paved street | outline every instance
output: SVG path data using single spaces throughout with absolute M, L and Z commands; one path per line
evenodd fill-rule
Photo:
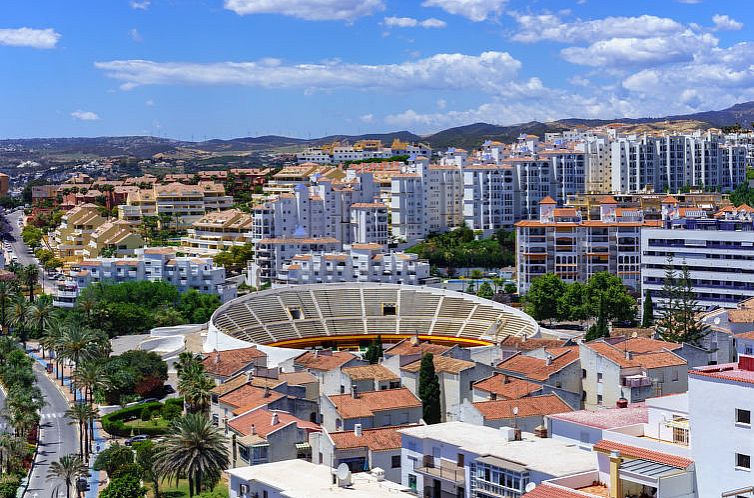
M 41 412 L 41 428 L 39 452 L 31 477 L 29 486 L 25 496 L 32 497 L 37 493 L 39 498 L 45 498 L 53 495 L 56 483 L 47 481 L 46 477 L 50 463 L 57 460 L 63 455 L 74 453 L 79 453 L 77 427 L 69 424 L 69 419 L 65 417 L 65 413 L 68 408 L 68 402 L 51 380 L 43 372 L 38 363 L 34 365 L 37 382 L 45 398 L 46 403 Z M 60 497 L 65 495 L 64 487 L 62 487 Z
M 11 227 L 13 236 L 15 240 L 11 244 L 14 254 L 18 259 L 19 264 L 24 265 L 37 264 L 36 259 L 31 255 L 27 253 L 28 246 L 24 243 L 21 234 L 21 230 L 18 226 L 18 222 L 23 215 L 23 211 L 17 211 L 6 216 Z M 46 277 L 44 270 L 40 268 L 40 274 L 39 281 L 43 284 L 45 293 L 52 293 L 55 289 L 56 283 L 52 280 Z

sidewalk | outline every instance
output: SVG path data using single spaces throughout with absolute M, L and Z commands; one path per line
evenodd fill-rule
M 97 472 L 92 469 L 98 453 L 106 448 L 108 444 L 103 431 L 99 420 L 97 419 L 94 424 L 93 436 L 94 442 L 94 450 L 90 457 L 89 468 L 90 466 L 90 479 L 89 477 L 90 490 L 85 494 L 86 498 L 97 498 L 101 490 L 106 484 L 106 473 L 102 471 Z M 60 385 L 60 380 L 55 375 L 61 376 L 53 361 L 53 373 L 48 373 L 46 369 L 48 364 L 48 359 L 43 359 L 36 353 L 30 352 L 29 355 L 43 367 L 45 374 L 55 385 L 61 393 L 68 401 L 70 406 L 74 404 L 74 395 L 70 389 L 72 370 L 71 368 L 64 366 L 62 368 L 64 387 Z M 79 390 L 77 391 L 76 400 L 83 398 Z

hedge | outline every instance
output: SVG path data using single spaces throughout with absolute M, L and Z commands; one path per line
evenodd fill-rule
M 125 423 L 133 420 L 140 419 L 142 411 L 146 408 L 153 412 L 156 411 L 162 411 L 163 403 L 155 401 L 155 402 L 144 403 L 124 408 L 109 414 L 105 415 L 101 418 L 101 423 L 104 430 L 112 435 L 123 437 L 129 437 L 133 434 L 143 434 L 151 436 L 158 436 L 166 433 L 166 429 L 149 427 L 136 429 L 128 426 Z M 183 398 L 172 398 L 165 401 L 165 405 L 177 405 L 183 407 Z

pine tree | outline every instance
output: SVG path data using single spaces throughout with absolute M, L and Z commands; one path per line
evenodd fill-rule
M 674 267 L 672 257 L 668 257 L 665 272 L 664 282 L 662 292 L 663 301 L 661 315 L 657 323 L 657 332 L 661 339 L 670 342 L 680 342 L 681 334 L 678 323 L 680 290 L 677 272 Z
M 370 344 L 367 349 L 364 355 L 364 359 L 368 361 L 371 364 L 377 364 L 383 355 L 383 348 L 381 336 L 378 335 Z
M 609 337 L 609 328 L 606 316 L 606 307 L 604 298 L 600 296 L 598 317 L 596 323 L 590 327 L 585 337 L 585 341 L 589 341 L 605 337 Z
M 642 328 L 648 328 L 652 326 L 654 322 L 654 318 L 653 305 L 650 293 L 646 292 L 644 301 L 643 305 L 642 320 L 641 324 Z
M 419 375 L 419 398 L 421 399 L 423 408 L 423 418 L 426 424 L 431 424 L 439 423 L 441 420 L 440 388 L 439 379 L 436 373 L 434 363 L 434 358 L 431 353 L 427 353 L 422 357 Z
M 679 285 L 679 316 L 677 320 L 681 334 L 682 342 L 699 345 L 702 340 L 709 330 L 708 326 L 697 319 L 697 315 L 699 308 L 692 285 L 688 266 L 684 265 L 682 269 Z

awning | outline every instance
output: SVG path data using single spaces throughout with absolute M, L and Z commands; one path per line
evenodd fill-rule
M 689 427 L 689 422 L 687 418 L 683 418 L 681 419 L 676 419 L 668 421 L 665 422 L 665 426 L 668 427 L 675 428 L 684 429 L 688 430 L 690 426 Z
M 632 460 L 626 461 L 620 464 L 619 470 L 628 472 L 646 477 L 652 479 L 658 479 L 661 477 L 678 473 L 679 469 L 670 465 L 653 462 L 641 459 L 636 459 Z
M 503 469 L 509 470 L 515 472 L 522 473 L 527 471 L 527 467 L 519 463 L 493 456 L 488 455 L 486 456 L 480 457 L 475 460 L 478 463 L 485 464 Z
M 304 442 L 300 443 L 296 443 L 295 446 L 297 450 L 306 450 L 311 451 L 311 445 L 307 442 Z

